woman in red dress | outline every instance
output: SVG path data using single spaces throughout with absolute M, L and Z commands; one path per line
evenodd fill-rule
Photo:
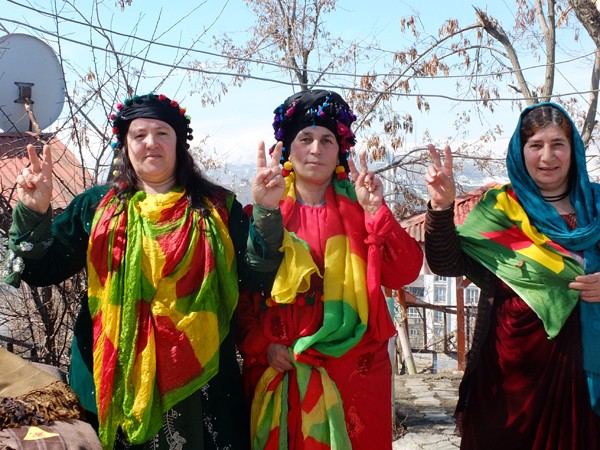
M 444 163 L 433 145 L 429 148 L 433 161 L 426 175 L 431 200 L 427 214 L 425 246 L 427 261 L 433 273 L 448 276 L 466 275 L 482 288 L 474 340 L 461 386 L 456 418 L 462 436 L 461 449 L 510 450 L 584 450 L 600 448 L 600 427 L 597 380 L 600 375 L 598 348 L 598 303 L 600 299 L 600 223 L 600 186 L 589 181 L 586 168 L 585 147 L 572 121 L 561 107 L 551 102 L 531 106 L 522 113 L 508 150 L 507 165 L 510 184 L 489 190 L 469 214 L 463 225 L 455 229 L 453 207 L 455 192 L 450 148 L 446 147 Z
M 304 91 L 292 96 L 276 109 L 274 126 L 277 145 L 273 148 L 271 164 L 267 167 L 263 143 L 259 149 L 259 174 L 252 185 L 255 259 L 254 269 L 268 271 L 278 268 L 274 283 L 262 291 L 242 294 L 237 313 L 239 347 L 244 358 L 243 371 L 248 398 L 252 403 L 251 433 L 254 449 L 274 448 L 305 449 L 391 449 L 392 436 L 391 403 L 391 366 L 387 350 L 388 340 L 395 332 L 380 285 L 398 289 L 417 278 L 422 264 L 422 253 L 416 242 L 402 229 L 384 202 L 382 182 L 367 170 L 366 155 L 361 156 L 361 172 L 348 157 L 355 138 L 350 128 L 355 117 L 346 102 L 335 91 Z M 272 244 L 282 242 L 281 250 Z M 353 184 L 348 180 L 348 173 L 352 174 Z

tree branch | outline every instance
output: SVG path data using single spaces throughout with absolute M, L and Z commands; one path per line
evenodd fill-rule
M 515 74 L 520 90 L 527 99 L 527 104 L 533 104 L 538 102 L 530 90 L 524 77 L 520 64 L 518 56 L 511 42 L 506 33 L 496 19 L 490 17 L 482 10 L 476 7 L 474 7 L 476 15 L 481 25 L 486 31 L 491 36 L 503 45 L 507 53 Z

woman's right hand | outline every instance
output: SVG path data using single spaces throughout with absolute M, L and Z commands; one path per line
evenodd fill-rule
M 456 186 L 453 178 L 452 157 L 450 146 L 446 146 L 444 150 L 444 161 L 442 165 L 440 153 L 433 145 L 429 144 L 428 149 L 432 159 L 432 164 L 428 166 L 425 176 L 429 193 L 431 208 L 434 210 L 443 210 L 451 207 L 456 195 Z
M 272 343 L 268 346 L 267 355 L 267 360 L 270 366 L 279 372 L 283 372 L 294 369 L 291 359 L 288 347 L 282 344 Z
M 17 176 L 16 180 L 17 192 L 19 200 L 28 207 L 40 213 L 44 213 L 48 211 L 51 202 L 53 186 L 53 168 L 51 146 L 46 143 L 43 147 L 41 158 L 38 156 L 34 146 L 30 143 L 27 148 L 30 165 L 24 169 L 21 174 Z
M 267 167 L 265 145 L 262 140 L 259 144 L 257 158 L 257 172 L 251 186 L 251 191 L 253 203 L 269 209 L 277 209 L 285 188 L 285 181 L 283 177 L 279 163 L 282 151 L 283 142 L 278 142 L 275 147 L 271 156 L 271 161 Z

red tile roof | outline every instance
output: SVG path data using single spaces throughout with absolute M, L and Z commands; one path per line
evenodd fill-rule
M 92 178 L 90 174 L 77 159 L 58 139 L 53 139 L 53 194 L 52 205 L 54 209 L 64 209 L 76 195 L 92 185 Z M 26 148 L 27 144 L 34 144 L 39 153 L 43 147 L 30 133 L 0 133 L 0 189 L 5 201 L 14 206 L 18 200 L 15 185 L 16 178 L 29 163 Z
M 455 197 L 455 224 L 462 224 L 474 205 L 477 204 L 487 190 L 500 184 L 496 182 L 492 182 L 475 190 L 469 192 L 463 195 Z M 401 226 L 420 244 L 424 243 L 425 231 L 425 221 L 426 213 L 420 213 L 409 218 L 401 222 Z

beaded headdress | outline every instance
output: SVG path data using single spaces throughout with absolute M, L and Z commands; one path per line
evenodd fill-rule
M 328 128 L 336 137 L 339 147 L 339 162 L 342 170 L 336 170 L 338 178 L 347 178 L 349 151 L 355 144 L 355 136 L 350 128 L 356 117 L 344 99 L 336 92 L 325 90 L 305 90 L 291 96 L 275 109 L 273 126 L 275 139 L 283 143 L 281 162 L 284 166 L 284 175 L 288 170 L 285 164 L 289 158 L 292 141 L 301 130 L 309 126 L 322 126 Z

